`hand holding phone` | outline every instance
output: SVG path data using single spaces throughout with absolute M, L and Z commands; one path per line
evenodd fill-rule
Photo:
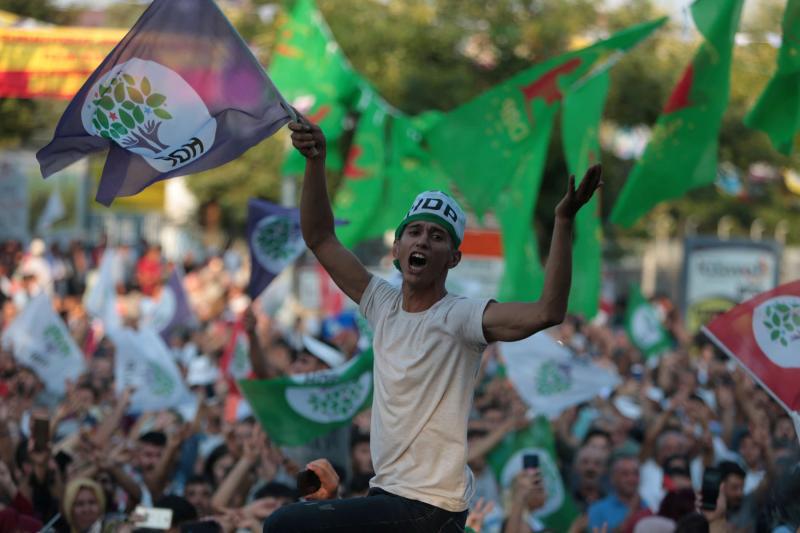
M 137 506 L 133 514 L 139 518 L 136 522 L 136 528 L 147 528 L 163 530 L 169 530 L 172 525 L 172 520 L 173 510 L 166 508 L 149 508 L 141 506 Z
M 33 443 L 33 450 L 36 452 L 43 452 L 48 449 L 50 438 L 50 421 L 46 418 L 34 418 L 32 431 Z
M 719 497 L 720 486 L 722 477 L 720 469 L 709 467 L 705 469 L 702 480 L 701 495 L 701 509 L 712 511 L 716 509 L 717 501 Z
M 297 488 L 300 495 L 302 497 L 312 494 L 320 489 L 321 485 L 321 481 L 317 474 L 310 470 L 302 470 L 297 475 Z

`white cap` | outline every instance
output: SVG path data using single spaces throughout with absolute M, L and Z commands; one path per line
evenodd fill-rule
M 466 221 L 466 215 L 456 200 L 442 191 L 426 191 L 417 196 L 408 212 L 396 231 L 395 238 L 399 239 L 405 226 L 416 220 L 424 220 L 436 223 L 442 226 L 447 230 L 454 242 L 455 246 L 459 247 L 464 237 Z
M 345 363 L 346 359 L 338 350 L 308 335 L 304 335 L 302 339 L 304 347 L 307 351 L 325 363 L 331 368 L 335 368 Z

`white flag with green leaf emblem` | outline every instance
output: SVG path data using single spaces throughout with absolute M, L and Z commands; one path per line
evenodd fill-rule
M 45 293 L 41 293 L 30 301 L 3 333 L 2 346 L 10 348 L 17 362 L 32 369 L 45 384 L 46 389 L 57 394 L 63 394 L 65 390 L 65 380 L 76 380 L 84 370 L 84 357 L 59 315 L 54 311 L 50 297 Z
M 619 377 L 614 373 L 597 365 L 579 360 L 566 348 L 543 331 L 526 339 L 510 343 L 501 343 L 499 349 L 505 361 L 508 375 L 520 395 L 537 415 L 543 415 L 551 419 L 556 417 L 569 407 L 587 401 L 604 392 L 610 391 L 620 383 Z
M 118 393 L 127 387 L 135 388 L 129 411 L 134 412 L 152 411 L 175 407 L 194 400 L 183 379 L 173 357 L 157 332 L 149 328 L 144 328 L 138 331 L 127 328 L 112 328 L 107 333 L 115 347 L 115 382 Z

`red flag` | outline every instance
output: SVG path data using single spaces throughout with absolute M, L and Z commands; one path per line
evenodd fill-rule
M 249 378 L 253 377 L 253 374 L 248 354 L 250 347 L 249 340 L 242 321 L 238 320 L 233 326 L 232 334 L 220 361 L 220 367 L 226 379 L 228 380 L 232 390 L 238 391 L 237 380 Z
M 792 415 L 800 410 L 800 314 L 800 279 L 763 293 L 737 306 L 714 319 L 703 331 L 728 355 L 737 359 L 753 377 L 769 391 L 772 395 Z

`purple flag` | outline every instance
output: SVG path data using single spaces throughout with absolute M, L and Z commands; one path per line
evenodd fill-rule
M 251 275 L 247 294 L 254 300 L 284 268 L 294 262 L 307 248 L 301 234 L 299 209 L 283 207 L 263 200 L 251 199 L 248 202 L 248 213 L 246 229 L 251 258 Z
M 164 308 L 163 315 L 166 319 L 162 324 L 164 326 L 157 328 L 163 338 L 167 339 L 173 330 L 182 326 L 189 326 L 194 324 L 194 317 L 189 304 L 188 298 L 184 289 L 182 278 L 178 268 L 174 268 L 167 283 L 162 289 L 159 301 L 159 308 Z
M 130 196 L 159 180 L 203 171 L 226 163 L 275 132 L 290 119 L 289 107 L 241 38 L 212 0 L 154 0 L 129 32 L 94 72 L 69 104 L 56 129 L 53 140 L 36 154 L 45 178 L 92 152 L 109 149 L 96 198 L 98 202 L 109 206 L 116 196 Z

